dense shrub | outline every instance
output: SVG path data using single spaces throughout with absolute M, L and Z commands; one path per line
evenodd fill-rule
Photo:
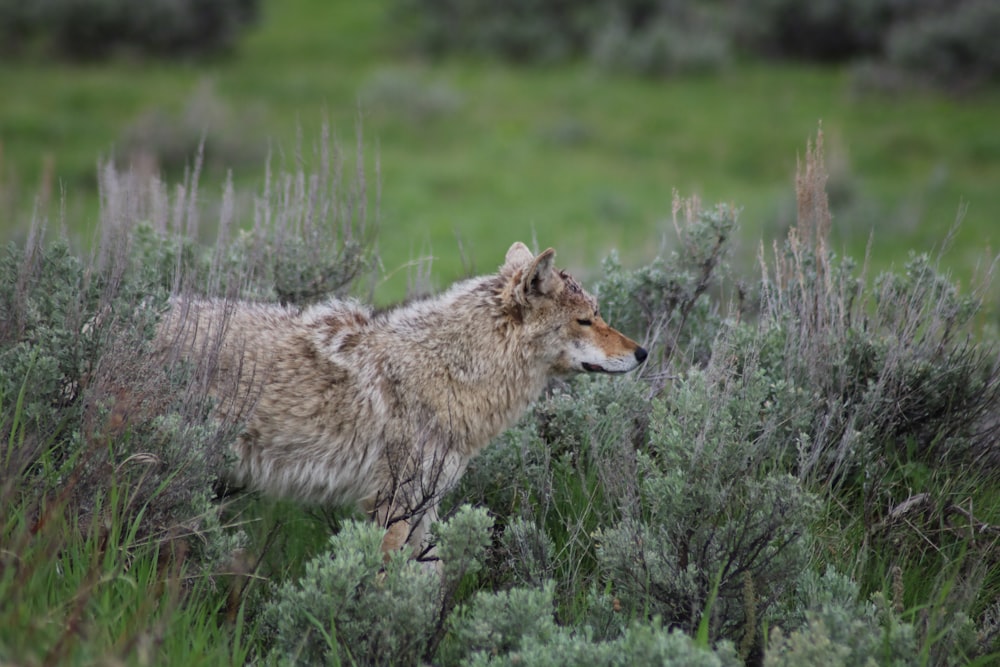
M 807 641 L 838 645 L 861 630 L 789 610 L 792 584 L 820 546 L 813 529 L 819 508 L 833 493 L 836 520 L 855 526 L 870 544 L 897 557 L 855 563 L 866 587 L 855 598 L 879 590 L 888 567 L 943 568 L 968 545 L 955 530 L 935 528 L 964 514 L 943 497 L 905 502 L 914 482 L 928 484 L 932 470 L 963 472 L 975 465 L 984 479 L 995 479 L 996 410 L 1000 407 L 1000 379 L 995 351 L 969 335 L 978 307 L 976 292 L 962 294 L 924 257 L 917 256 L 903 271 L 886 273 L 868 284 L 854 263 L 836 258 L 827 246 L 830 223 L 821 133 L 798 174 L 798 222 L 772 259 L 761 256 L 762 282 L 728 287 L 726 256 L 735 221 L 729 208 L 704 212 L 692 201 L 676 224 L 679 251 L 665 253 L 648 266 L 627 272 L 611 257 L 598 290 L 605 316 L 657 349 L 640 383 L 575 381 L 551 393 L 521 424 L 471 465 L 457 496 L 493 507 L 501 533 L 490 570 L 496 582 L 537 586 L 554 577 L 554 602 L 562 617 L 590 626 L 593 638 L 617 642 L 631 618 L 656 616 L 691 633 L 703 626 L 711 639 L 728 639 L 745 659 L 766 651 L 761 618 Z M 995 584 L 973 567 L 949 571 L 954 590 L 942 591 L 919 574 L 908 595 L 937 595 L 943 617 L 908 626 L 910 650 L 923 650 L 960 610 L 987 603 Z M 906 625 L 897 619 L 866 627 L 872 641 L 844 655 L 874 656 L 890 628 Z M 989 563 L 994 556 L 988 540 L 975 547 Z M 944 657 L 955 645 L 938 641 L 932 654 Z M 938 566 L 929 566 L 928 542 L 938 549 Z M 905 525 L 922 527 L 923 538 L 905 534 Z M 719 303 L 718 296 L 736 292 L 733 303 Z
M 391 117 L 400 118 L 416 124 L 421 124 L 451 116 L 463 106 L 462 96 L 455 88 L 445 81 L 426 81 L 420 70 L 406 69 L 379 69 L 363 85 L 359 94 L 361 102 L 367 113 L 384 114 Z
M 968 617 L 960 613 L 949 616 L 940 634 L 936 635 L 931 647 L 925 637 L 922 641 L 916 623 L 900 614 L 901 601 L 891 599 L 902 591 L 879 592 L 865 600 L 854 581 L 830 567 L 822 576 L 807 569 L 796 580 L 789 602 L 795 605 L 795 612 L 785 620 L 796 622 L 794 629 L 779 625 L 772 628 L 764 664 L 768 667 L 803 665 L 909 665 L 923 664 L 952 665 L 967 664 L 979 651 L 975 627 Z
M 6 547 L 0 557 L 0 655 L 19 655 L 27 662 L 60 662 L 74 654 L 80 662 L 98 662 L 111 655 L 108 643 L 90 640 L 118 632 L 102 625 L 121 617 L 119 628 L 170 615 L 186 592 L 198 587 L 193 578 L 220 567 L 242 541 L 238 530 L 225 535 L 208 500 L 224 464 L 224 445 L 234 436 L 232 425 L 208 421 L 208 402 L 182 368 L 167 370 L 151 356 L 148 340 L 167 293 L 150 274 L 139 269 L 147 258 L 124 238 L 101 240 L 112 245 L 108 254 L 91 263 L 77 259 L 62 242 L 49 243 L 38 233 L 24 248 L 9 245 L 0 264 L 0 425 L 4 443 L 0 460 L 0 538 Z M 160 607 L 149 606 L 135 589 L 163 590 Z M 122 656 L 136 649 L 121 647 Z M 41 617 L 60 620 L 39 623 Z
M 212 54 L 230 49 L 241 32 L 256 18 L 259 0 L 92 0 L 44 0 L 34 3 L 24 3 L 17 0 L 0 0 L 0 36 L 6 37 L 1 48 L 14 52 L 36 45 L 61 55 L 74 58 L 101 58 L 121 52 L 170 57 Z
M 722 637 L 756 646 L 756 624 L 773 601 L 783 596 L 789 580 L 809 562 L 801 541 L 810 527 L 818 503 L 793 477 L 775 468 L 768 455 L 771 432 L 765 429 L 769 379 L 759 374 L 734 375 L 731 369 L 711 367 L 708 372 L 694 371 L 677 381 L 653 406 L 648 442 L 637 454 L 639 504 L 623 511 L 624 520 L 598 531 L 598 560 L 612 593 L 631 614 L 660 616 L 666 623 L 692 633 L 705 618 L 712 638 Z
M 612 70 L 654 76 L 719 70 L 731 60 L 731 41 L 711 14 L 706 13 L 697 3 L 662 3 L 656 6 L 651 3 L 629 3 L 607 10 L 609 16 L 590 36 L 587 53 L 595 63 Z
M 889 0 L 823 0 L 805 3 L 794 0 L 736 0 L 732 3 L 737 14 L 733 25 L 737 38 L 743 46 L 768 56 L 826 61 L 843 61 L 862 55 L 870 55 L 879 53 L 882 40 L 897 7 L 904 4 Z
M 417 37 L 422 47 L 434 54 L 456 51 L 495 55 L 517 61 L 540 61 L 565 58 L 579 53 L 586 47 L 588 36 L 601 18 L 603 0 L 588 0 L 579 3 L 544 0 L 518 0 L 503 4 L 474 0 L 458 0 L 442 2 L 424 2 L 420 0 L 400 0 L 392 18 L 405 21 Z
M 432 0 L 396 0 L 392 20 L 404 22 L 418 47 L 434 55 L 450 52 L 485 54 L 519 62 L 586 59 L 615 70 L 655 76 L 720 69 L 738 53 L 774 58 L 828 62 L 876 61 L 901 78 L 929 81 L 950 86 L 977 84 L 996 80 L 1000 67 L 996 48 L 997 6 L 989 0 L 845 0 L 802 2 L 798 0 L 716 0 L 708 3 L 691 0 L 589 0 L 580 3 L 561 0 L 521 0 L 504 3 L 475 0 L 440 2 Z
M 274 664 L 340 664 L 344 661 L 370 665 L 393 664 L 417 664 L 426 651 L 434 629 L 436 609 L 430 602 L 440 595 L 440 582 L 434 574 L 423 572 L 421 564 L 409 558 L 409 551 L 395 554 L 384 566 L 380 547 L 383 531 L 370 522 L 347 522 L 339 533 L 331 538 L 329 555 L 319 557 L 307 564 L 305 576 L 299 582 L 288 582 L 278 589 L 264 612 L 265 623 L 273 628 L 274 638 L 270 661 Z
M 690 636 L 652 624 L 636 624 L 611 641 L 595 640 L 587 629 L 576 632 L 559 626 L 554 617 L 553 584 L 476 593 L 452 612 L 449 604 L 437 604 L 463 578 L 480 570 L 489 540 L 487 531 L 491 522 L 484 511 L 465 508 L 436 528 L 443 552 L 444 576 L 425 569 L 403 553 L 394 555 L 384 566 L 379 548 L 381 531 L 370 523 L 349 522 L 330 542 L 331 552 L 311 560 L 301 581 L 281 585 L 264 611 L 264 620 L 275 636 L 268 664 L 420 664 L 428 659 L 443 664 L 620 665 L 641 664 L 725 666 L 739 664 L 731 647 L 722 643 L 715 653 L 699 646 Z M 447 632 L 440 651 L 435 653 L 437 635 Z
M 483 575 L 496 586 L 539 586 L 551 578 L 556 582 L 555 600 L 570 616 L 583 612 L 577 605 L 580 590 L 598 582 L 593 531 L 620 518 L 620 506 L 639 497 L 635 477 L 634 443 L 643 438 L 646 388 L 642 383 L 594 381 L 581 377 L 570 386 L 557 388 L 531 413 L 473 461 L 459 485 L 450 496 L 450 502 L 466 502 L 488 506 L 495 515 L 497 539 L 488 556 L 488 569 Z
M 606 641 L 594 641 L 585 630 L 575 633 L 556 627 L 549 635 L 540 637 L 537 626 L 524 634 L 515 649 L 498 655 L 487 651 L 478 651 L 462 663 L 470 666 L 487 665 L 537 665 L 549 667 L 570 667 L 578 665 L 592 665 L 596 667 L 624 667 L 628 665 L 654 665 L 662 667 L 735 667 L 742 664 L 729 644 L 722 644 L 713 651 L 701 646 L 688 635 L 676 630 L 668 630 L 657 624 L 636 623 L 625 631 L 621 637 Z M 545 590 L 535 596 L 544 600 Z M 553 627 L 546 621 L 540 627 Z
M 827 246 L 831 217 L 824 190 L 822 135 L 798 177 L 798 222 L 784 246 L 775 248 L 773 272 L 765 268 L 758 333 L 771 338 L 773 349 L 759 358 L 775 376 L 815 397 L 815 405 L 792 408 L 802 414 L 802 407 L 813 414 L 799 448 L 799 475 L 837 480 L 841 473 L 864 470 L 870 479 L 875 461 L 887 455 L 904 455 L 926 462 L 966 465 L 975 460 L 991 460 L 995 455 L 997 426 L 990 416 L 1000 402 L 1000 364 L 995 350 L 976 341 L 970 331 L 982 302 L 976 292 L 962 295 L 926 256 L 914 256 L 903 272 L 878 275 L 870 288 L 856 276 L 853 262 L 837 259 Z M 777 402 L 780 409 L 792 407 L 792 401 Z M 789 413 L 789 423 L 800 423 Z
M 178 113 L 171 113 L 159 107 L 149 108 L 137 115 L 121 132 L 114 151 L 116 163 L 128 165 L 131 170 L 162 174 L 166 180 L 181 179 L 196 157 L 200 156 L 202 167 L 210 176 L 221 178 L 230 170 L 252 165 L 256 167 L 267 158 L 266 141 L 252 130 L 255 120 L 246 110 L 237 111 L 221 99 L 210 80 L 202 79 L 195 87 Z
M 583 2 L 567 2 L 563 0 L 519 0 L 507 3 L 496 3 L 485 0 L 430 2 L 423 0 L 398 0 L 391 18 L 406 24 L 419 47 L 433 54 L 458 51 L 499 57 L 518 62 L 542 62 L 591 56 L 599 64 L 620 70 L 656 75 L 695 70 L 717 69 L 729 59 L 729 43 L 719 27 L 715 13 L 691 2 L 650 2 L 646 0 L 587 0 Z
M 7 0 L 0 3 L 0 46 L 6 53 L 14 52 L 22 48 L 28 31 L 33 22 L 34 7 L 29 3 L 19 2 L 15 0 Z
M 5 460 L 7 477 L 32 478 L 38 503 L 46 492 L 71 497 L 83 507 L 92 506 L 115 475 L 137 476 L 134 512 L 156 499 L 156 508 L 148 510 L 150 524 L 162 528 L 167 517 L 190 515 L 192 497 L 209 490 L 212 476 L 220 472 L 221 459 L 208 460 L 204 444 L 215 437 L 197 423 L 201 410 L 197 398 L 172 386 L 175 378 L 154 371 L 149 364 L 148 340 L 167 293 L 136 268 L 146 259 L 123 246 L 96 266 L 88 266 L 69 253 L 64 243 L 47 244 L 39 237 L 23 249 L 11 245 L 0 267 L 3 275 L 0 309 L 5 323 L 0 334 L 0 396 L 19 399 L 18 428 L 21 444 Z M 183 422 L 166 418 L 140 425 L 125 423 L 131 413 L 163 414 L 169 407 L 191 417 Z M 178 470 L 190 469 L 192 474 L 168 484 Z
M 940 84 L 965 86 L 1000 81 L 1000 46 L 996 37 L 1000 28 L 1000 5 L 990 0 L 966 0 L 954 6 L 947 4 L 938 12 L 915 16 L 910 20 L 894 24 L 885 47 L 889 63 L 906 71 Z
M 731 207 L 719 206 L 710 211 L 703 210 L 697 198 L 682 201 L 675 193 L 673 205 L 673 228 L 676 233 L 675 248 L 661 252 L 650 264 L 626 272 L 613 252 L 603 263 L 603 276 L 596 289 L 605 315 L 618 327 L 643 341 L 653 352 L 653 360 L 645 366 L 647 375 L 667 376 L 674 354 L 681 356 L 676 361 L 680 368 L 707 363 L 720 322 L 719 304 L 708 298 L 720 289 L 727 272 L 727 261 L 737 224 L 737 211 Z
M 795 597 L 799 606 L 797 612 L 801 615 L 799 627 L 787 634 L 780 625 L 772 629 L 765 665 L 776 667 L 780 665 L 841 665 L 916 664 L 917 648 L 914 628 L 899 619 L 880 596 L 878 605 L 861 600 L 857 584 L 829 567 L 822 577 L 807 570 L 795 580 Z
M 756 622 L 783 593 L 784 587 L 808 562 L 804 539 L 815 516 L 816 501 L 795 478 L 779 470 L 770 456 L 783 432 L 767 421 L 767 402 L 773 394 L 773 382 L 759 372 L 755 376 L 724 364 L 732 355 L 720 354 L 707 371 L 692 370 L 663 389 L 650 406 L 648 384 L 633 381 L 607 382 L 582 378 L 548 397 L 521 424 L 473 462 L 455 496 L 487 505 L 497 514 L 500 537 L 491 556 L 490 578 L 502 585 L 538 586 L 554 578 L 556 603 L 562 617 L 590 626 L 591 640 L 619 641 L 630 619 L 659 617 L 669 626 L 693 632 L 705 616 L 712 641 L 723 638 L 745 645 L 744 654 L 761 643 Z M 582 601 L 581 590 L 593 591 Z

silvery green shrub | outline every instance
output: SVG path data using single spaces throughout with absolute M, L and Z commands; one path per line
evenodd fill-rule
M 479 593 L 456 613 L 452 626 L 457 654 L 449 657 L 444 664 L 483 665 L 506 665 L 573 666 L 577 665 L 608 666 L 654 665 L 708 667 L 733 667 L 742 664 L 731 644 L 722 641 L 712 650 L 700 645 L 691 637 L 677 630 L 666 629 L 658 620 L 632 623 L 622 634 L 610 639 L 596 639 L 588 626 L 569 628 L 556 625 L 553 616 L 553 589 L 550 583 L 540 588 L 514 588 L 507 591 Z
M 621 71 L 658 75 L 695 70 L 718 70 L 728 59 L 730 42 L 717 12 L 693 2 L 650 3 L 639 0 L 586 0 L 568 4 L 552 0 L 516 0 L 505 3 L 493 3 L 482 0 L 451 0 L 440 2 L 421 0 L 396 0 L 391 16 L 410 28 L 410 39 L 423 51 L 436 55 L 459 52 L 491 55 L 517 62 L 540 62 L 563 61 L 590 56 L 599 63 Z
M 857 584 L 831 567 L 821 576 L 810 570 L 805 570 L 798 579 L 796 591 L 803 620 L 797 629 L 779 627 L 778 633 L 772 632 L 767 651 L 767 664 L 795 664 L 805 660 L 832 660 L 831 664 L 915 664 L 917 649 L 913 626 L 902 622 L 883 602 L 879 605 L 862 599 Z
M 269 664 L 316 664 L 417 665 L 435 653 L 456 588 L 466 575 L 474 574 L 481 566 L 492 522 L 484 510 L 461 507 L 450 520 L 434 525 L 438 554 L 443 561 L 440 571 L 410 557 L 410 548 L 395 552 L 385 561 L 381 549 L 383 529 L 369 521 L 346 521 L 339 532 L 330 538 L 330 550 L 307 562 L 305 574 L 297 581 L 286 582 L 278 587 L 262 612 L 264 621 L 272 636 Z
M 771 385 L 764 374 L 712 367 L 705 371 L 693 369 L 653 403 L 647 443 L 637 454 L 639 495 L 638 507 L 621 521 L 596 532 L 598 560 L 614 597 L 631 613 L 643 617 L 659 616 L 667 623 L 693 633 L 706 618 L 711 637 L 739 641 L 745 634 L 756 637 L 756 621 L 785 590 L 791 578 L 809 562 L 803 542 L 815 513 L 818 501 L 795 478 L 777 467 L 767 456 L 769 432 L 761 427 L 761 414 L 765 411 Z
M 738 211 L 725 205 L 704 211 L 697 200 L 681 200 L 675 196 L 673 225 L 676 235 L 672 249 L 663 249 L 650 263 L 632 270 L 623 269 L 615 252 L 611 253 L 603 263 L 601 280 L 596 287 L 604 317 L 618 328 L 645 342 L 652 355 L 645 372 L 657 388 L 666 381 L 658 376 L 666 372 L 668 363 L 675 357 L 681 368 L 688 364 L 704 364 L 711 355 L 711 348 L 721 325 L 720 307 L 711 298 L 727 275 L 732 238 L 737 228 Z

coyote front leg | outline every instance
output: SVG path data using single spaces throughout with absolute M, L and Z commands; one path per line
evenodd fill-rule
M 403 503 L 383 502 L 368 513 L 373 520 L 386 529 L 381 547 L 385 560 L 392 553 L 407 545 L 412 547 L 414 557 L 423 557 L 431 551 L 426 543 L 429 527 L 437 519 L 437 508 L 436 503 L 429 507 L 414 510 Z

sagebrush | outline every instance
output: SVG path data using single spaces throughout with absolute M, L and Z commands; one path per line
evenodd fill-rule
M 214 485 L 236 423 L 216 423 L 197 368 L 150 366 L 144 352 L 167 297 L 177 291 L 306 304 L 334 294 L 370 295 L 378 189 L 349 178 L 339 151 L 318 151 L 308 169 L 267 170 L 263 192 L 240 198 L 229 185 L 218 196 L 217 241 L 208 245 L 195 241 L 207 195 L 198 189 L 198 164 L 177 188 L 108 167 L 102 173 L 102 236 L 92 255 L 75 251 L 37 225 L 28 242 L 8 246 L 0 263 L 0 531 L 0 660 L 22 664 L 107 661 L 188 663 L 199 650 L 221 663 L 422 664 L 859 664 L 934 665 L 986 664 L 997 656 L 1000 625 L 998 454 L 999 366 L 983 284 L 959 289 L 935 258 L 917 253 L 905 267 L 878 275 L 832 250 L 821 133 L 799 165 L 797 222 L 785 238 L 761 246 L 756 275 L 734 275 L 732 240 L 738 234 L 737 211 L 677 200 L 671 226 L 674 237 L 648 265 L 630 269 L 611 256 L 596 283 L 605 316 L 652 349 L 641 377 L 555 382 L 524 418 L 473 461 L 459 486 L 442 502 L 442 521 L 432 529 L 446 565 L 440 573 L 400 554 L 382 561 L 379 529 L 347 513 L 273 505 L 254 497 L 216 498 Z

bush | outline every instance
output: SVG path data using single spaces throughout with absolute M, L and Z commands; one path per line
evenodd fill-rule
M 131 480 L 133 497 L 128 511 L 147 513 L 144 534 L 161 530 L 182 517 L 193 515 L 191 501 L 210 490 L 213 478 L 221 472 L 221 448 L 210 444 L 231 435 L 226 429 L 202 424 L 204 400 L 177 387 L 178 378 L 157 370 L 148 346 L 158 314 L 166 299 L 165 291 L 136 269 L 147 259 L 122 245 L 97 267 L 89 267 L 69 253 L 64 242 L 47 245 L 40 236 L 23 249 L 10 246 L 0 268 L 4 286 L 0 293 L 0 309 L 5 323 L 0 334 L 0 396 L 18 400 L 17 430 L 21 444 L 5 462 L 8 475 L 32 480 L 33 498 L 38 504 L 49 493 L 85 508 L 94 506 L 111 479 Z M 144 420 L 129 422 L 136 413 L 150 415 Z M 179 470 L 191 470 L 189 475 L 176 477 Z
M 879 72 L 878 80 L 904 82 L 915 78 L 949 86 L 968 86 L 996 81 L 1000 67 L 995 38 L 998 20 L 997 4 L 988 0 L 902 0 L 821 0 L 807 3 L 796 0 L 717 0 L 706 3 L 689 0 L 658 2 L 647 0 L 589 0 L 580 3 L 561 0 L 522 0 L 497 4 L 486 0 L 396 0 L 391 18 L 406 25 L 417 47 L 435 56 L 454 52 L 487 55 L 517 62 L 540 62 L 588 59 L 605 68 L 649 76 L 720 70 L 738 53 L 778 59 L 862 64 L 866 72 Z
M 589 40 L 588 55 L 599 65 L 614 71 L 622 71 L 648 76 L 661 76 L 719 70 L 731 60 L 731 45 L 729 37 L 693 3 L 664 3 L 653 16 L 636 19 L 634 10 L 630 20 L 628 8 L 620 8 Z
M 465 575 L 478 571 L 487 545 L 491 522 L 485 512 L 465 507 L 449 521 L 434 527 L 443 561 L 443 576 L 412 559 L 408 548 L 384 561 L 381 549 L 383 529 L 369 522 L 348 521 L 330 540 L 330 552 L 310 561 L 301 580 L 281 585 L 263 611 L 263 619 L 274 635 L 269 661 L 273 664 L 340 664 L 345 661 L 368 665 L 418 664 L 432 657 L 442 636 L 446 615 L 452 610 L 448 601 Z
M 1000 28 L 1000 6 L 990 0 L 966 0 L 954 6 L 945 6 L 938 12 L 917 16 L 910 20 L 896 23 L 888 36 L 886 48 L 888 62 L 906 72 L 945 86 L 967 86 L 992 83 L 1000 80 L 1000 49 L 996 37 Z
M 26 36 L 34 21 L 35 8 L 29 3 L 18 2 L 14 0 L 1 0 L 0 5 L 0 53 L 14 53 L 23 48 Z
M 773 455 L 811 490 L 834 501 L 826 508 L 830 519 L 868 545 L 874 557 L 847 558 L 866 594 L 883 589 L 892 572 L 900 571 L 898 601 L 907 590 L 906 604 L 932 597 L 939 612 L 913 624 L 921 650 L 940 658 L 954 645 L 933 638 L 953 623 L 953 615 L 981 606 L 995 594 L 997 582 L 980 568 L 981 559 L 991 560 L 994 546 L 969 539 L 968 527 L 981 525 L 981 518 L 953 506 L 951 498 L 965 498 L 991 516 L 997 511 L 995 494 L 981 490 L 994 487 L 997 476 L 997 410 L 1000 405 L 1000 363 L 995 346 L 975 333 L 975 320 L 985 285 L 963 294 L 924 256 L 915 256 L 902 272 L 882 274 L 868 286 L 848 260 L 838 260 L 826 245 L 831 221 L 823 186 L 822 133 L 797 176 L 798 220 L 783 246 L 775 246 L 774 268 L 765 266 L 760 315 L 751 340 L 722 348 L 750 366 L 779 379 L 766 403 L 766 424 L 773 424 Z M 835 632 L 826 619 L 825 631 Z
M 766 667 L 778 667 L 807 664 L 812 665 L 844 665 L 917 664 L 917 647 L 913 625 L 903 623 L 888 609 L 879 610 L 874 604 L 858 602 L 859 593 L 854 583 L 829 569 L 821 581 L 809 572 L 799 582 L 806 588 L 804 597 L 809 598 L 803 625 L 787 635 L 780 626 L 771 630 L 765 662 Z
M 16 38 L 4 42 L 6 50 L 16 52 L 37 43 L 47 50 L 66 57 L 90 59 L 107 57 L 123 51 L 145 55 L 167 57 L 199 56 L 227 51 L 232 48 L 238 36 L 257 16 L 259 0 L 148 0 L 141 2 L 130 0 L 42 0 L 32 5 L 14 0 L 0 0 L 0 36 L 10 35 Z
M 444 81 L 425 81 L 420 72 L 409 69 L 382 69 L 375 72 L 363 85 L 359 95 L 361 102 L 367 113 L 383 114 L 390 117 L 396 117 L 418 125 L 451 116 L 463 106 L 462 96 L 453 86 Z
M 445 2 L 427 2 L 423 0 L 398 0 L 391 16 L 408 24 L 421 48 L 437 55 L 449 52 L 463 52 L 493 55 L 516 61 L 541 61 L 561 59 L 581 53 L 586 45 L 588 36 L 602 13 L 603 0 L 587 0 L 577 3 L 554 0 L 517 0 L 507 3 L 493 3 L 481 0 L 452 0 Z
M 811 406 L 796 400 L 776 401 L 778 409 L 788 409 L 788 423 L 802 423 L 795 415 L 812 414 L 799 447 L 798 474 L 804 478 L 842 480 L 845 473 L 864 471 L 870 480 L 877 460 L 888 454 L 937 464 L 962 465 L 994 458 L 996 426 L 989 416 L 1000 402 L 1000 361 L 994 349 L 975 340 L 970 329 L 982 302 L 976 292 L 963 296 L 926 256 L 915 256 L 902 274 L 890 273 L 878 276 L 870 288 L 854 275 L 854 263 L 836 258 L 827 246 L 831 217 L 824 189 L 822 133 L 797 178 L 799 217 L 783 248 L 775 247 L 773 274 L 767 268 L 761 292 L 762 312 L 757 330 L 780 349 L 757 355 L 770 374 L 817 401 Z
M 514 2 L 494 3 L 487 0 L 466 0 L 443 2 L 420 0 L 397 0 L 392 17 L 408 26 L 418 47 L 434 55 L 455 52 L 489 55 L 517 62 L 546 62 L 591 57 L 600 64 L 614 69 L 649 75 L 659 75 L 696 70 L 717 69 L 728 61 L 729 43 L 713 14 L 692 2 L 655 3 L 644 0 L 587 0 L 583 2 L 567 2 L 563 0 L 518 0 Z
M 455 495 L 462 500 L 488 504 L 498 516 L 499 541 L 491 557 L 492 580 L 501 585 L 542 586 L 547 579 L 555 579 L 555 601 L 561 618 L 591 627 L 592 637 L 602 641 L 620 641 L 628 619 L 660 617 L 667 625 L 693 632 L 703 617 L 710 619 L 711 638 L 747 643 L 746 652 L 759 643 L 757 621 L 782 594 L 784 584 L 808 562 L 804 539 L 816 511 L 816 502 L 794 478 L 777 470 L 770 456 L 783 432 L 768 421 L 767 402 L 775 391 L 771 379 L 721 363 L 735 355 L 719 353 L 706 371 L 693 370 L 661 390 L 650 406 L 648 385 L 634 381 L 604 382 L 582 378 L 546 398 L 504 440 L 473 461 Z
M 826 0 L 804 3 L 793 0 L 735 0 L 736 19 L 733 23 L 739 43 L 755 52 L 774 57 L 840 62 L 864 55 L 879 53 L 882 39 L 898 3 L 893 0 Z
M 713 650 L 701 646 L 689 636 L 679 631 L 665 629 L 658 623 L 645 624 L 637 623 L 629 627 L 621 637 L 608 641 L 593 641 L 586 629 L 575 633 L 562 628 L 553 628 L 546 620 L 539 626 L 554 629 L 551 633 L 543 635 L 534 627 L 523 634 L 519 643 L 513 650 L 499 653 L 478 650 L 461 664 L 473 666 L 484 665 L 535 665 L 549 667 L 588 665 L 596 667 L 614 667 L 630 665 L 654 665 L 662 667 L 736 667 L 742 664 L 729 644 L 722 644 Z M 544 603 L 546 591 L 535 593 L 538 599 Z M 489 623 L 490 618 L 484 616 L 481 621 Z
M 257 134 L 251 130 L 253 119 L 246 113 L 237 113 L 220 99 L 209 80 L 202 80 L 197 85 L 178 114 L 171 114 L 159 108 L 148 109 L 135 117 L 121 133 L 115 151 L 117 163 L 128 166 L 132 170 L 163 174 L 167 179 L 181 178 L 199 156 L 204 170 L 220 179 L 230 170 L 259 164 L 267 158 L 265 141 L 252 139 Z
M 264 622 L 271 627 L 274 637 L 269 662 L 273 664 L 340 664 L 345 661 L 369 665 L 394 664 L 419 664 L 419 657 L 425 653 L 435 622 L 435 606 L 428 603 L 439 596 L 439 582 L 435 575 L 423 572 L 420 563 L 409 559 L 408 551 L 394 554 L 384 566 L 380 547 L 383 531 L 373 524 L 350 521 L 330 541 L 331 554 L 318 557 L 307 564 L 305 576 L 298 582 L 288 582 L 278 589 L 264 611 Z
M 775 469 L 767 454 L 774 445 L 760 415 L 765 414 L 770 382 L 764 375 L 711 367 L 707 372 L 692 371 L 666 392 L 653 405 L 648 444 L 637 454 L 640 503 L 621 522 L 598 530 L 598 558 L 612 594 L 626 612 L 644 617 L 657 615 L 670 625 L 692 633 L 704 622 L 711 639 L 723 637 L 746 645 L 746 652 L 757 643 L 757 619 L 762 618 L 770 602 L 783 596 L 789 580 L 809 562 L 802 540 L 807 535 L 817 508 L 816 500 L 792 477 Z
M 619 328 L 643 341 L 645 346 L 653 351 L 653 358 L 646 366 L 646 372 L 659 387 L 675 362 L 680 368 L 707 363 L 720 324 L 719 305 L 709 299 L 718 291 L 726 277 L 731 243 L 737 228 L 737 210 L 721 205 L 710 211 L 703 210 L 698 199 L 682 200 L 675 194 L 673 205 L 673 228 L 677 235 L 677 249 L 659 254 L 650 264 L 631 271 L 624 271 L 613 252 L 604 262 L 602 279 L 596 289 L 605 316 Z
M 549 579 L 556 581 L 555 600 L 567 619 L 586 614 L 588 603 L 580 599 L 581 593 L 599 582 L 593 531 L 620 519 L 623 506 L 638 500 L 634 446 L 644 438 L 647 387 L 639 382 L 581 377 L 570 385 L 556 389 L 498 441 L 473 460 L 459 485 L 446 501 L 480 504 L 489 507 L 496 517 L 497 539 L 489 554 L 486 575 L 495 586 L 539 586 Z
M 482 591 L 456 612 L 451 624 L 455 645 L 465 657 L 477 654 L 484 656 L 508 655 L 528 643 L 544 644 L 552 640 L 559 631 L 553 617 L 553 586 L 548 581 L 542 588 L 517 588 L 496 592 Z
M 112 479 L 125 475 L 135 486 L 130 511 L 145 513 L 145 535 L 185 521 L 222 472 L 226 446 L 239 424 L 211 421 L 205 385 L 185 367 L 167 368 L 153 354 L 149 343 L 169 294 L 198 284 L 206 294 L 221 296 L 242 293 L 302 302 L 349 288 L 368 261 L 360 225 L 340 218 L 357 214 L 341 207 L 324 208 L 334 224 L 327 226 L 315 214 L 336 186 L 328 172 L 306 185 L 305 174 L 281 176 L 286 185 L 279 201 L 268 191 L 258 202 L 258 234 L 226 239 L 232 211 L 232 190 L 225 195 L 217 247 L 210 252 L 179 234 L 172 238 L 166 228 L 197 230 L 195 194 L 181 191 L 171 211 L 189 216 L 167 221 L 169 199 L 158 182 L 140 190 L 133 174 L 120 174 L 110 165 L 102 170 L 100 182 L 104 207 L 98 255 L 89 263 L 73 255 L 63 241 L 48 243 L 39 224 L 24 247 L 10 245 L 0 260 L 0 395 L 7 406 L 17 404 L 17 423 L 8 416 L 0 425 L 15 430 L 19 444 L 3 462 L 7 479 L 31 478 L 36 503 L 52 492 L 80 507 L 90 507 Z M 280 206 L 282 232 L 269 238 L 266 229 L 275 206 Z M 341 237 L 344 229 L 357 236 Z
M 799 625 L 786 630 L 779 626 L 772 629 L 764 663 L 765 667 L 778 667 L 798 665 L 909 665 L 921 664 L 954 665 L 968 664 L 970 656 L 978 654 L 976 632 L 969 618 L 963 614 L 957 614 L 947 619 L 946 629 L 932 639 L 925 638 L 922 652 L 918 628 L 900 615 L 901 602 L 879 592 L 864 601 L 855 582 L 829 567 L 822 577 L 808 569 L 798 577 L 794 590 L 801 620 Z
M 1000 70 L 1000 57 L 995 39 L 1000 13 L 995 2 L 988 0 L 961 0 L 955 3 L 936 0 L 847 0 L 827 0 L 805 3 L 794 0 L 734 0 L 733 39 L 745 49 L 770 57 L 828 62 L 857 62 L 869 83 L 891 87 L 926 82 L 951 88 L 976 86 L 996 81 Z

